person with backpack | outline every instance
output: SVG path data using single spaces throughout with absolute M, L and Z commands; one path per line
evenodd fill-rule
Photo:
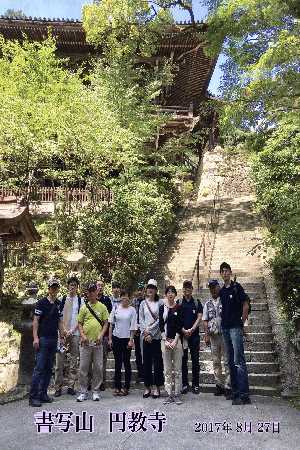
M 221 328 L 221 313 L 220 290 L 220 285 L 217 279 L 213 279 L 208 281 L 208 286 L 210 290 L 211 297 L 205 303 L 203 311 L 203 317 L 204 331 L 205 335 L 204 338 L 206 345 L 211 347 L 211 352 L 212 356 L 215 381 L 216 385 L 214 395 L 217 396 L 225 395 L 226 399 L 231 399 L 230 380 L 230 376 L 226 352 L 225 351 Z M 223 384 L 222 367 L 222 360 L 223 358 L 225 371 L 225 379 Z
M 250 404 L 248 374 L 244 352 L 243 335 L 243 325 L 248 318 L 249 308 L 249 298 L 240 284 L 231 279 L 232 273 L 230 265 L 224 261 L 220 266 L 220 273 L 224 281 L 224 285 L 220 291 L 220 298 L 222 310 L 221 315 L 221 325 L 225 348 L 227 355 L 230 374 L 232 394 L 232 405 L 239 405 Z
M 166 297 L 163 305 L 160 306 L 159 311 L 159 324 L 162 337 L 161 344 L 164 365 L 165 387 L 168 396 L 164 403 L 167 404 L 174 402 L 178 405 L 183 404 L 180 398 L 181 382 L 181 370 L 183 350 L 181 338 L 181 334 L 183 326 L 182 313 L 182 306 L 175 302 L 177 294 L 176 288 L 170 285 L 166 288 L 165 293 Z
M 100 401 L 99 395 L 103 372 L 103 348 L 102 341 L 108 326 L 108 319 L 109 315 L 107 309 L 102 303 L 98 301 L 98 293 L 97 284 L 93 282 L 88 285 L 86 291 L 87 298 L 84 305 L 81 308 L 78 317 L 78 325 L 81 339 L 80 352 L 80 367 L 79 374 L 80 394 L 77 398 L 78 403 L 87 399 L 88 381 L 88 375 L 91 362 L 92 364 L 92 397 L 93 401 Z
M 60 287 L 60 281 L 52 277 L 48 282 L 48 295 L 39 300 L 36 304 L 34 312 L 33 325 L 33 346 L 36 352 L 36 361 L 33 373 L 29 397 L 29 405 L 35 407 L 39 407 L 44 403 L 50 403 L 54 400 L 49 396 L 47 392 L 52 374 L 52 370 L 58 342 L 58 330 L 61 339 L 65 338 L 65 332 L 62 319 L 62 313 L 59 308 L 60 303 L 57 297 Z
M 181 393 L 186 395 L 190 388 L 188 378 L 188 351 L 190 351 L 192 366 L 192 392 L 195 394 L 199 394 L 200 390 L 199 385 L 200 368 L 199 361 L 199 350 L 200 344 L 199 325 L 202 318 L 203 308 L 201 302 L 193 298 L 193 286 L 191 281 L 185 280 L 183 283 L 183 298 L 177 302 L 181 304 L 182 308 L 183 328 L 182 327 L 183 345 L 182 372 L 182 388 Z
M 160 398 L 160 387 L 164 385 L 163 364 L 161 345 L 161 333 L 159 327 L 159 307 L 165 303 L 160 299 L 157 293 L 157 281 L 151 278 L 148 282 L 146 289 L 145 299 L 140 306 L 140 326 L 143 343 L 143 359 L 145 392 L 144 390 L 143 398 L 149 398 L 152 393 L 152 398 Z M 154 387 L 153 393 L 151 390 L 153 385 Z
M 70 358 L 69 368 L 67 376 L 67 383 L 68 387 L 67 392 L 70 395 L 75 395 L 75 384 L 77 380 L 78 372 L 79 346 L 80 335 L 79 334 L 77 318 L 81 307 L 82 301 L 78 293 L 78 289 L 80 284 L 78 278 L 74 276 L 69 278 L 67 282 L 68 288 L 68 295 L 64 295 L 59 306 L 60 310 L 63 315 L 63 322 L 66 332 L 66 337 L 64 345 L 59 348 L 56 354 L 55 383 L 55 390 L 54 397 L 58 397 L 62 395 L 62 390 L 64 379 L 64 369 L 66 362 L 66 358 L 67 348 Z

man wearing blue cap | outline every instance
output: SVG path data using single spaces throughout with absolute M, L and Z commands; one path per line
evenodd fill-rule
M 209 281 L 208 286 L 210 290 L 211 298 L 205 303 L 203 313 L 203 318 L 205 337 L 204 337 L 206 345 L 210 345 L 213 363 L 214 374 L 216 385 L 214 395 L 219 396 L 225 394 L 227 400 L 231 398 L 230 391 L 230 377 L 227 357 L 224 348 L 224 343 L 221 330 L 221 316 L 220 287 L 218 280 L 213 279 Z M 225 374 L 225 379 L 223 384 L 222 367 L 222 358 L 224 362 Z

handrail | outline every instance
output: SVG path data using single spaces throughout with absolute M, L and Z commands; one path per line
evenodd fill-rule
M 214 195 L 212 203 L 212 211 L 206 219 L 205 223 L 205 227 L 202 235 L 196 260 L 193 270 L 191 280 L 193 281 L 196 274 L 197 280 L 197 288 L 198 294 L 200 289 L 200 260 L 202 255 L 203 268 L 206 269 L 207 275 L 208 277 L 211 271 L 212 251 L 210 251 L 213 247 L 212 240 L 215 240 L 217 229 L 219 223 L 220 203 L 220 183 L 218 183 L 217 188 Z M 211 240 L 210 233 L 212 231 L 212 238 Z

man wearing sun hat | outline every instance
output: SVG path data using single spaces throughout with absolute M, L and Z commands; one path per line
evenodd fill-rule
M 58 330 L 61 338 L 65 335 L 62 319 L 62 313 L 59 308 L 60 303 L 57 297 L 60 287 L 60 283 L 58 279 L 54 278 L 50 278 L 48 282 L 48 295 L 37 302 L 34 312 L 33 327 L 33 345 L 36 352 L 36 363 L 33 373 L 31 387 L 29 397 L 29 406 L 40 407 L 42 403 L 50 403 L 54 400 L 48 396 L 47 391 L 50 381 L 52 373 L 52 369 L 57 348 L 58 334 Z

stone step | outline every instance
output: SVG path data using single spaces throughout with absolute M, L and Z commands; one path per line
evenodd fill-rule
M 268 303 L 266 302 L 256 302 L 258 303 L 253 303 L 251 306 L 251 308 L 252 312 L 259 311 L 268 311 Z
M 245 326 L 245 331 L 247 334 L 250 333 L 272 333 L 272 328 L 270 324 L 268 323 L 264 324 L 258 324 Z M 204 326 L 203 322 L 201 322 L 199 328 L 202 333 L 204 330 Z
M 276 373 L 279 371 L 279 367 L 277 363 L 275 362 L 254 362 L 250 361 L 252 362 L 247 362 L 247 364 L 248 372 L 254 374 L 263 374 Z M 200 372 L 206 372 L 213 373 L 213 362 L 209 360 L 203 360 L 205 361 L 200 361 Z M 191 361 L 189 364 L 189 368 L 191 369 Z
M 263 342 L 261 343 L 268 342 L 272 342 L 273 338 L 273 334 L 272 333 L 256 332 L 248 332 L 246 338 L 246 342 L 250 343 L 259 342 Z M 203 340 L 204 333 L 200 332 L 200 339 L 202 334 L 202 338 Z
M 276 362 L 276 353 L 273 351 L 245 351 L 245 357 L 247 362 Z M 208 360 L 212 360 L 212 357 L 211 352 L 209 347 L 207 350 L 204 350 L 200 351 L 199 355 L 200 361 Z
M 280 396 L 281 391 L 280 386 L 273 387 L 269 386 L 260 386 L 250 385 L 249 389 L 250 395 L 273 396 Z M 201 383 L 200 379 L 200 393 L 214 393 L 215 388 L 215 384 L 207 384 Z M 139 391 L 142 395 L 144 388 L 144 384 L 135 382 L 135 378 L 133 377 L 131 385 L 131 391 L 134 390 Z M 114 388 L 114 384 L 113 380 L 107 380 L 107 388 Z M 164 391 L 162 391 L 162 395 L 165 395 Z
M 244 342 L 244 347 L 245 351 L 273 351 L 274 349 L 274 342 L 272 339 L 271 341 L 261 342 L 250 342 L 248 341 Z M 206 346 L 202 339 L 201 338 L 200 345 L 200 350 L 205 350 L 206 348 Z
M 249 373 L 258 374 L 263 374 L 274 373 L 278 372 L 278 365 L 275 361 L 267 362 L 259 362 L 247 361 L 247 367 Z M 204 359 L 204 360 L 200 358 L 200 372 L 204 372 L 213 373 L 213 363 L 211 359 Z M 110 358 L 107 361 L 107 369 L 111 369 L 114 370 L 115 364 L 114 359 Z M 135 360 L 132 357 L 131 364 L 132 370 L 136 370 Z M 188 368 L 190 372 L 192 369 L 192 363 L 190 359 L 188 362 Z M 201 352 L 202 355 L 206 352 Z
M 249 390 L 251 395 L 273 396 L 279 396 L 281 391 L 280 387 L 261 386 L 257 386 L 251 385 Z M 215 384 L 201 384 L 200 382 L 200 388 L 201 392 L 208 393 L 213 393 L 215 388 Z
M 264 386 L 278 388 L 280 381 L 280 373 L 277 372 L 273 373 L 269 373 L 265 374 L 251 373 L 248 374 L 249 380 L 249 385 L 264 387 Z M 200 383 L 205 384 L 214 384 L 215 381 L 213 373 L 200 371 Z M 114 368 L 107 368 L 107 381 L 113 381 L 114 377 Z M 135 368 L 132 368 L 132 379 L 135 380 L 137 379 L 137 372 Z M 189 370 L 189 377 L 191 377 L 191 370 Z M 122 372 L 124 375 L 124 371 L 122 368 Z

